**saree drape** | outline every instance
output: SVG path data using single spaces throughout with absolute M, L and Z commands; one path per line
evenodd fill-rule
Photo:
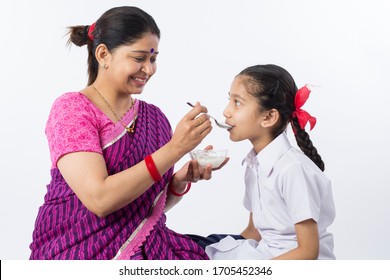
M 68 185 L 57 168 L 52 168 L 51 173 L 51 181 L 47 186 L 47 192 L 44 199 L 44 203 L 39 209 L 33 233 L 33 241 L 30 246 L 31 252 L 30 259 L 111 259 L 116 258 L 139 259 L 208 259 L 203 249 L 190 239 L 167 228 L 165 224 L 166 217 L 163 211 L 166 198 L 166 187 L 173 173 L 173 168 L 164 174 L 161 180 L 157 182 L 133 202 L 119 210 L 103 218 L 99 218 L 85 207 Z M 132 121 L 136 121 L 134 134 L 122 133 L 114 137 L 115 141 L 103 148 L 103 154 L 109 174 L 114 174 L 129 168 L 143 160 L 147 155 L 152 153 L 167 143 L 172 135 L 172 129 L 167 119 L 158 107 L 138 100 L 138 112 Z

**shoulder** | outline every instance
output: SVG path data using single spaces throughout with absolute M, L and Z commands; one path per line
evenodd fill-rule
M 97 113 L 96 107 L 92 104 L 90 100 L 83 94 L 79 92 L 69 92 L 63 94 L 55 99 L 50 112 L 49 119 L 55 119 L 67 116 L 73 116 L 75 119 L 79 116 L 89 116 L 95 118 Z
M 100 153 L 101 152 L 100 143 L 100 137 L 99 133 L 100 127 L 99 119 L 96 115 L 97 112 L 95 108 L 88 98 L 81 93 L 77 92 L 70 92 L 59 96 L 54 102 L 48 119 L 46 124 L 45 131 L 48 141 L 53 166 L 55 166 L 59 158 L 66 153 L 78 151 L 92 151 Z
M 330 179 L 320 170 L 316 164 L 301 151 L 293 147 L 291 147 L 288 152 L 283 155 L 277 164 L 279 172 L 279 175 L 287 181 L 293 179 L 298 180 L 315 182 L 320 183 L 326 185 L 330 184 Z
M 154 111 L 158 112 L 159 113 L 163 114 L 162 110 L 156 105 L 142 100 L 138 100 L 136 101 L 140 103 L 140 106 L 144 106 L 147 110 Z
M 74 110 L 85 109 L 84 107 L 86 106 L 88 110 L 90 110 L 90 106 L 88 105 L 92 104 L 86 96 L 79 92 L 68 92 L 61 95 L 55 99 L 52 106 L 52 110 L 60 110 L 69 111 Z M 80 107 L 81 105 L 85 105 L 85 106 Z
M 86 96 L 79 92 L 69 92 L 63 94 L 57 98 L 54 101 L 47 120 L 46 125 L 46 133 L 55 129 L 58 129 L 58 127 L 70 126 L 74 127 L 87 126 L 97 128 L 99 123 L 99 113 L 96 108 L 89 100 Z
M 141 108 L 141 105 L 148 114 L 152 114 L 159 118 L 168 122 L 168 119 L 162 109 L 160 108 L 156 105 L 149 103 L 145 102 L 147 101 L 138 100 L 136 101 L 140 103 L 139 105 Z

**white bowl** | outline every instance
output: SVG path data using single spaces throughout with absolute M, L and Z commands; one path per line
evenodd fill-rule
M 227 156 L 227 149 L 222 149 L 216 150 L 212 149 L 214 150 L 194 150 L 190 152 L 190 155 L 193 160 L 197 160 L 199 164 L 201 167 L 205 167 L 206 165 L 211 164 L 212 168 L 216 168 L 220 166 L 226 158 Z

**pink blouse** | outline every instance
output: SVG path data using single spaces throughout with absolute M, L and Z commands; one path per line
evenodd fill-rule
M 51 109 L 45 130 L 49 146 L 52 168 L 55 168 L 60 157 L 68 153 L 84 151 L 85 152 L 94 152 L 102 154 L 104 149 L 125 134 L 125 130 L 121 122 L 114 123 L 97 107 L 83 94 L 79 92 L 70 92 L 62 95 L 55 100 Z M 138 110 L 138 103 L 136 99 L 134 105 L 123 117 L 122 120 L 125 124 L 131 123 L 134 119 Z

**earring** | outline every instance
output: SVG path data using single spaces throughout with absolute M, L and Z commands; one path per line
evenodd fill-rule
M 100 65 L 103 69 L 108 69 L 108 65 L 105 63 L 104 63 Z

